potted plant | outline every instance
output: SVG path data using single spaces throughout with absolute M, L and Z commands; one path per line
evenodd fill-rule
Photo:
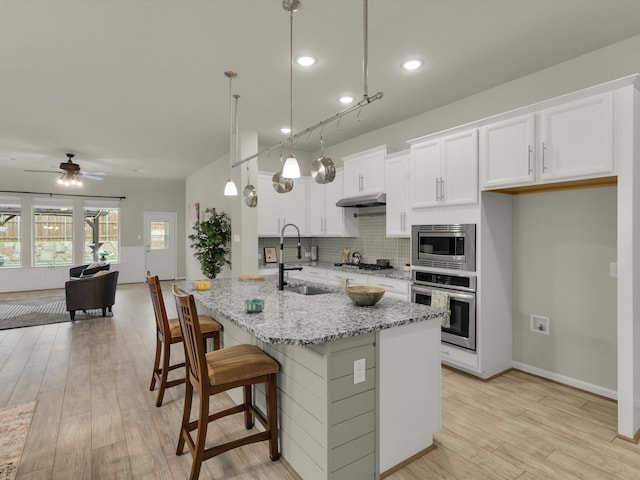
M 194 233 L 187 237 L 192 241 L 191 248 L 195 249 L 194 256 L 199 260 L 203 274 L 210 279 L 214 279 L 221 271 L 225 265 L 232 265 L 227 257 L 230 251 L 231 231 L 231 225 L 230 220 L 226 213 L 216 213 L 215 209 L 206 208 L 202 216 L 202 220 L 196 221 L 193 226 Z
M 8 256 L 7 258 L 5 255 L 0 254 L 0 266 L 3 266 L 7 260 Z
M 99 253 L 100 261 L 104 262 L 108 260 L 108 257 L 112 254 L 110 253 L 112 252 L 104 250 L 106 251 L 100 251 Z

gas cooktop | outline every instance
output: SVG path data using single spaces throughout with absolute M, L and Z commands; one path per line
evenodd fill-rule
M 388 266 L 384 266 L 376 264 L 371 264 L 361 263 L 357 264 L 353 263 L 335 263 L 334 266 L 341 267 L 346 269 L 363 270 L 382 270 L 391 269 L 394 267 Z

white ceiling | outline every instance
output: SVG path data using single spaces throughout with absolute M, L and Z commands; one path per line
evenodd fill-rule
M 55 169 L 68 150 L 77 154 L 76 160 L 85 170 L 104 171 L 110 176 L 183 177 L 229 152 L 229 85 L 225 70 L 238 71 L 233 90 L 239 95 L 239 121 L 241 130 L 257 131 L 260 145 L 272 145 L 286 138 L 278 129 L 289 123 L 289 15 L 278 0 L 42 0 L 0 0 L 0 169 Z M 369 96 L 381 91 L 385 97 L 364 109 L 358 122 L 354 113 L 324 130 L 325 141 L 331 145 L 429 110 L 640 33 L 640 0 L 369 0 Z M 294 54 L 310 52 L 320 59 L 312 69 L 294 68 L 294 128 L 297 132 L 339 112 L 337 96 L 349 92 L 361 98 L 363 91 L 363 2 L 359 0 L 302 0 L 302 9 L 294 15 Z M 418 72 L 402 73 L 399 62 L 410 56 L 422 57 L 426 65 Z M 314 151 L 319 148 L 317 135 L 297 143 L 297 148 Z

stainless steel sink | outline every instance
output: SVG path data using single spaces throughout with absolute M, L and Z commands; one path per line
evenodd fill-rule
M 290 286 L 285 286 L 283 290 L 304 295 L 316 295 L 332 293 L 332 291 L 324 288 L 307 285 L 292 285 Z

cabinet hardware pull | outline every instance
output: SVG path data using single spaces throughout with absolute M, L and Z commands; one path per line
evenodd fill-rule
M 528 173 L 531 174 L 533 173 L 531 159 L 532 149 L 531 145 L 528 145 Z
M 546 157 L 545 153 L 547 148 L 547 146 L 544 141 L 543 143 L 542 141 L 542 164 L 543 172 L 546 172 L 547 170 L 546 161 Z
M 436 201 L 438 201 L 440 200 L 439 193 L 439 177 L 436 177 Z
M 444 181 L 443 177 L 440 177 L 440 186 L 441 190 L 440 199 L 442 201 L 444 201 L 445 198 Z
M 442 349 L 441 354 L 446 355 L 450 355 L 450 352 L 448 351 L 443 350 Z

